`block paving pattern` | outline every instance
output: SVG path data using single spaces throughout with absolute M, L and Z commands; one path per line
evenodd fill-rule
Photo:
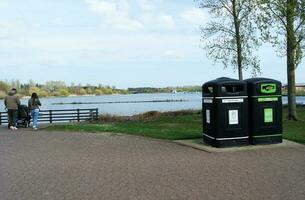
M 305 147 L 291 148 L 265 149 L 238 152 L 220 153 L 209 153 L 176 144 L 171 142 L 139 137 L 113 134 L 102 134 L 32 131 L 25 129 L 14 132 L 9 131 L 4 128 L 0 128 L 0 200 L 7 200 L 121 200 L 188 200 L 231 200 L 268 200 L 305 200 Z

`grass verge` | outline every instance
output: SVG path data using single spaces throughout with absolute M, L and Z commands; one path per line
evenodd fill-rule
M 150 112 L 130 117 L 104 116 L 100 116 L 100 121 L 96 123 L 79 123 L 64 125 L 53 125 L 46 128 L 48 130 L 84 132 L 91 132 L 95 133 L 106 132 L 123 133 L 161 139 L 176 140 L 200 138 L 202 131 L 202 126 L 201 111 L 179 111 L 177 112 L 170 112 L 164 113 L 154 112 Z M 300 121 L 293 122 L 285 120 L 287 113 L 287 108 L 284 108 L 283 113 L 284 118 L 283 122 L 284 134 L 284 138 L 290 140 L 301 143 L 305 143 L 305 107 L 298 107 L 298 113 Z
M 298 107 L 297 108 L 297 109 L 299 121 L 289 121 L 286 119 L 288 114 L 287 107 L 284 108 L 283 113 L 283 130 L 284 138 L 296 142 L 305 144 L 305 108 L 304 106 L 300 107 L 302 106 Z

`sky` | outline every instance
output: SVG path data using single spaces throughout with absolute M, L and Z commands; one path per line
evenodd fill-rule
M 200 38 L 201 40 L 200 25 L 206 24 L 210 19 L 208 12 L 199 8 L 193 0 L 25 0 L 0 0 L 0 80 L 18 79 L 24 83 L 31 79 L 41 83 L 52 80 L 61 80 L 70 83 L 113 85 L 120 88 L 135 87 L 154 87 L 200 85 L 209 80 L 224 76 L 237 78 L 237 73 L 230 68 L 224 69 L 222 64 L 215 64 L 206 57 L 206 53 L 201 47 Z M 286 83 L 286 59 L 278 57 L 271 46 L 266 44 L 259 50 L 262 72 L 261 76 L 274 78 Z M 305 82 L 304 62 L 297 68 L 297 82 Z M 250 78 L 252 73 L 245 71 L 245 78 Z

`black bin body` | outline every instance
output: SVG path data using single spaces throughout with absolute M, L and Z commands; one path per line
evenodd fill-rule
M 249 109 L 249 124 L 250 144 L 265 144 L 282 143 L 282 105 L 281 86 L 281 82 L 272 79 L 264 78 L 254 78 L 245 80 L 248 85 Z
M 246 82 L 228 78 L 220 78 L 206 83 L 202 86 L 202 94 L 203 98 L 202 103 L 203 137 L 204 142 L 215 147 L 224 147 L 248 145 L 249 144 L 248 123 L 247 111 L 248 107 L 247 86 Z

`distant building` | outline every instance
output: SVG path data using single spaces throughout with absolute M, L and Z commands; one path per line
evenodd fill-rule
M 296 91 L 305 91 L 305 83 L 299 83 L 297 84 L 296 85 Z M 282 86 L 283 89 L 287 89 L 287 84 L 286 84 Z

